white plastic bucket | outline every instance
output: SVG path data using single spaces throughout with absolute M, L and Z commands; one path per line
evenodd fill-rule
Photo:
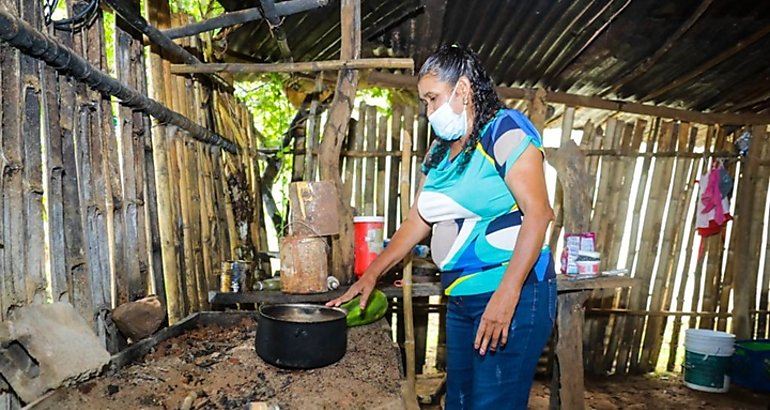
M 729 378 L 728 374 L 730 361 L 734 351 L 735 336 L 729 333 L 703 329 L 687 329 L 685 337 L 685 363 L 683 364 L 684 384 L 691 389 L 708 392 L 723 393 L 729 391 Z

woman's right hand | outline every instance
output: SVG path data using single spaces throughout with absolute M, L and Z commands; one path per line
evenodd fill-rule
M 326 303 L 326 306 L 331 306 L 338 307 L 342 304 L 352 299 L 358 295 L 361 295 L 360 300 L 360 309 L 365 309 L 368 299 L 376 284 L 376 279 L 372 279 L 377 275 L 373 275 L 364 275 L 360 278 L 341 296 Z

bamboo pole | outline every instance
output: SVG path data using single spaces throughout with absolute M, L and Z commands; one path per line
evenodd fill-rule
M 293 153 L 291 181 L 294 182 L 296 181 L 307 180 L 308 175 L 307 162 L 307 158 L 312 155 L 309 149 L 307 134 L 307 124 L 308 120 L 307 101 L 303 101 L 301 105 L 298 109 L 293 121 L 289 124 L 289 129 L 286 133 L 284 138 L 293 138 Z M 273 160 L 278 162 L 278 159 Z
M 62 188 L 63 216 L 65 223 L 64 237 L 65 251 L 65 265 L 69 300 L 87 322 L 93 324 L 94 312 L 89 274 L 90 268 L 84 245 L 86 236 L 84 214 L 81 210 L 85 208 L 81 201 L 81 180 L 79 174 L 77 155 L 79 133 L 77 129 L 76 91 L 78 87 L 85 89 L 84 85 L 76 83 L 74 79 L 66 77 L 59 77 L 59 89 L 57 97 L 62 103 L 60 105 L 62 173 Z M 83 42 L 73 42 L 73 33 L 56 31 L 56 38 L 66 46 L 77 49 L 77 45 Z M 3 67 L 1 77 L 6 77 L 15 70 Z M 3 87 L 7 98 L 12 97 L 7 89 Z M 7 58 L 6 63 L 13 64 L 13 58 Z M 56 145 L 51 144 L 52 155 L 57 155 L 53 151 Z M 3 232 L 2 225 L 0 220 L 0 232 Z M 52 247 L 52 253 L 57 250 Z M 5 118 L 4 124 L 9 121 Z M 10 107 L 4 110 L 14 109 Z M 77 33 L 78 38 L 82 35 Z
M 691 185 L 689 190 L 687 203 L 690 208 L 690 232 L 684 250 L 684 272 L 682 275 L 676 299 L 675 311 L 681 311 L 684 307 L 685 292 L 692 277 L 693 285 L 700 286 L 700 275 L 691 274 L 691 267 L 692 250 L 696 229 L 698 196 L 696 192 L 697 188 L 694 182 L 694 178 L 699 178 L 703 175 L 708 159 L 707 155 L 711 148 L 711 144 L 713 133 L 713 127 L 709 127 L 707 131 L 703 155 L 695 169 L 694 177 L 687 182 Z M 679 343 L 683 319 L 680 318 L 674 321 L 668 359 L 667 368 L 668 371 L 674 371 Z M 697 301 L 698 296 L 694 291 L 691 297 Z
M 396 230 L 399 224 L 397 222 L 397 205 L 398 191 L 400 163 L 400 157 L 389 157 L 390 163 L 389 190 L 386 200 L 387 207 L 386 230 L 386 235 L 390 238 Z M 389 143 L 391 153 L 400 148 L 400 137 L 402 122 L 402 107 L 396 104 L 392 109 L 391 125 Z
M 758 309 L 765 310 L 770 308 L 769 298 L 770 292 L 770 274 L 766 268 L 763 277 L 762 282 L 759 288 L 759 300 Z M 757 338 L 766 338 L 770 337 L 770 329 L 768 329 L 768 318 L 765 316 L 759 316 L 757 328 Z M 763 266 L 770 267 L 770 240 L 768 240 L 765 245 L 765 257 Z M 766 228 L 766 237 L 770 238 L 770 221 L 764 219 L 764 225 Z M 764 168 L 764 172 L 767 173 L 767 168 Z
M 22 79 L 24 74 L 20 69 L 22 55 L 10 49 L 8 54 L 0 62 L 2 66 L 2 104 L 2 149 L 3 154 L 0 180 L 3 190 L 2 202 L 3 218 L 0 218 L 0 226 L 3 230 L 2 252 L 3 256 L 3 293 L 0 302 L 3 306 L 0 315 L 6 319 L 12 306 L 26 304 L 25 280 L 26 262 L 24 242 L 17 239 L 25 236 L 23 228 L 25 224 L 24 216 L 23 179 L 24 160 L 23 153 L 24 136 L 23 127 L 23 104 L 19 104 L 25 94 L 22 87 Z
M 91 281 L 95 307 L 98 313 L 97 320 L 97 334 L 105 340 L 110 351 L 114 350 L 113 340 L 108 340 L 103 313 L 105 308 L 110 307 L 111 300 L 110 287 L 111 269 L 110 248 L 111 244 L 107 218 L 109 211 L 105 208 L 107 204 L 107 183 L 104 166 L 104 138 L 108 137 L 103 135 L 104 127 L 105 111 L 109 112 L 109 107 L 98 93 L 89 90 L 86 95 L 89 107 L 81 107 L 83 121 L 81 125 L 84 132 L 84 140 L 88 140 L 88 165 L 90 173 L 88 177 L 90 193 L 86 205 L 86 215 L 89 234 L 88 241 L 89 257 L 92 261 Z M 103 38 L 101 19 L 87 30 L 85 48 L 87 59 L 91 64 L 96 64 L 96 69 L 101 68 L 104 53 L 102 48 Z
M 48 267 L 50 271 L 50 277 L 51 299 L 55 302 L 71 302 L 76 309 L 80 308 L 72 301 L 72 291 L 68 275 L 67 262 L 66 230 L 71 226 L 78 230 L 83 229 L 79 224 L 80 219 L 69 220 L 65 219 L 64 188 L 64 173 L 63 148 L 65 136 L 61 115 L 65 115 L 60 108 L 58 92 L 61 86 L 63 101 L 70 106 L 75 97 L 71 93 L 71 86 L 66 83 L 66 79 L 62 79 L 60 85 L 57 75 L 53 69 L 43 67 L 40 74 L 41 90 L 41 102 L 43 110 L 43 143 L 46 148 L 44 160 L 48 171 L 44 177 L 48 179 L 46 207 L 48 236 L 46 245 L 49 251 L 48 256 Z M 48 35 L 54 34 L 53 27 L 48 27 Z M 0 228 L 0 243 L 2 243 L 2 228 Z M 3 272 L 2 262 L 0 261 L 0 272 Z M 2 131 L 0 131 L 0 141 L 2 141 Z M 3 208 L 0 204 L 0 216 Z M 3 105 L 0 97 L 0 107 Z M 71 111 L 66 113 L 71 116 Z
M 633 177 L 633 170 L 635 163 L 629 164 L 629 159 L 615 158 L 608 175 L 605 176 L 613 179 L 603 215 L 604 225 L 611 225 L 606 227 L 600 237 L 603 244 L 601 248 L 605 266 L 611 269 L 617 267 L 619 251 L 626 223 L 631 181 Z M 592 320 L 596 327 L 592 330 L 596 335 L 594 363 L 606 363 L 609 351 L 609 341 L 616 324 L 616 318 L 611 316 L 605 319 Z M 616 151 L 623 152 L 629 151 L 634 141 L 634 124 L 620 122 L 616 125 L 615 146 Z M 620 291 L 599 293 L 599 306 L 603 308 L 617 307 L 620 296 Z M 597 369 L 604 375 L 605 367 L 598 365 Z M 630 176 L 626 170 L 631 167 Z M 611 224 L 607 223 L 613 220 Z
M 365 163 L 363 159 L 356 158 L 353 160 L 354 166 L 353 190 L 351 192 L 354 198 L 353 205 L 358 215 L 363 215 L 364 210 L 363 201 L 363 186 L 365 185 L 363 179 Z M 355 132 L 353 135 L 353 149 L 357 151 L 363 151 L 366 137 L 366 119 L 368 112 L 367 107 L 364 102 L 361 102 L 358 109 L 359 117 L 356 123 Z
M 648 173 L 651 163 L 651 157 L 646 157 L 642 165 L 642 170 L 639 180 L 638 189 L 634 206 L 633 215 L 631 219 L 630 240 L 628 248 L 627 266 L 629 270 L 635 273 L 634 268 L 636 265 L 637 250 L 639 238 L 638 232 L 641 221 L 641 209 L 645 200 L 648 187 Z M 621 317 L 617 326 L 624 331 L 621 332 L 614 332 L 609 345 L 618 345 L 616 368 L 616 373 L 621 374 L 625 374 L 628 368 L 628 364 L 632 354 L 631 345 L 634 334 L 636 330 L 634 322 Z M 646 152 L 653 152 L 656 144 L 660 136 L 660 119 L 656 119 L 654 125 L 650 128 L 650 132 L 646 141 Z M 620 292 L 621 294 L 619 306 L 629 306 L 632 290 Z M 613 342 L 613 338 L 620 338 L 618 342 Z
M 160 244 L 164 288 L 169 324 L 174 324 L 184 317 L 184 304 L 181 298 L 180 268 L 177 260 L 175 231 L 174 227 L 175 217 L 173 209 L 172 182 L 168 152 L 169 148 L 169 141 L 173 140 L 176 133 L 176 126 L 159 126 L 157 122 L 152 126 L 159 132 L 152 140 L 152 149 L 156 192 L 158 229 Z M 168 78 L 164 76 L 162 59 L 154 51 L 150 56 L 152 91 L 156 99 L 167 102 L 171 100 L 171 95 L 167 93 L 164 84 Z M 168 25 L 168 13 L 163 7 L 163 1 L 155 0 L 146 3 L 150 21 L 154 20 L 158 26 Z
M 144 240 L 144 233 L 140 229 L 140 203 L 137 193 L 144 178 L 140 174 L 143 167 L 144 155 L 135 154 L 136 145 L 135 141 L 142 138 L 140 124 L 135 124 L 135 121 L 141 122 L 142 118 L 126 106 L 119 106 L 118 115 L 120 135 L 120 149 L 118 154 L 122 159 L 122 176 L 118 175 L 119 188 L 123 198 L 121 211 L 125 226 L 125 237 L 122 257 L 125 271 L 125 285 L 128 302 L 145 296 L 147 291 L 146 278 L 142 273 L 142 262 L 147 260 L 143 244 Z M 115 50 L 117 79 L 133 88 L 137 88 L 137 71 L 133 69 L 131 61 L 137 59 L 141 62 L 141 53 L 137 54 L 136 45 L 140 42 L 134 38 L 119 20 L 115 27 L 116 41 Z
M 375 203 L 376 205 L 376 215 L 385 216 L 385 203 L 386 193 L 385 189 L 386 171 L 386 157 L 380 155 L 377 159 L 376 197 Z M 379 118 L 379 126 L 377 136 L 377 153 L 384 153 L 387 151 L 388 129 L 388 120 L 387 116 L 381 115 Z
M 219 236 L 218 241 L 219 245 L 219 253 L 223 261 L 229 260 L 234 258 L 233 245 L 231 245 L 232 230 L 228 221 L 232 219 L 228 218 L 229 198 L 227 192 L 222 155 L 222 153 L 215 151 L 210 151 L 211 158 L 211 169 L 214 180 L 214 188 L 217 219 L 217 224 Z
M 319 145 L 321 122 L 321 103 L 319 99 L 324 86 L 323 81 L 323 73 L 320 73 L 316 78 L 313 101 L 311 100 L 309 117 L 307 123 L 307 148 L 310 153 L 306 155 L 305 178 L 306 181 L 315 181 L 317 176 L 317 155 L 312 152 L 317 152 Z
M 23 167 L 22 172 L 23 185 L 24 219 L 25 228 L 21 246 L 24 248 L 25 269 L 22 273 L 25 277 L 26 303 L 44 303 L 46 299 L 46 286 L 44 253 L 35 249 L 36 245 L 44 243 L 43 206 L 42 144 L 40 133 L 41 129 L 40 84 L 40 69 L 37 60 L 23 55 L 20 61 L 21 97 L 19 103 L 23 111 L 21 118 L 21 134 L 32 138 L 25 138 L 21 148 L 24 158 L 21 163 Z M 24 1 L 22 5 L 24 18 L 32 19 L 34 25 L 40 21 L 39 8 L 34 6 L 34 2 Z
M 605 266 L 612 266 L 612 258 L 609 253 L 612 243 L 611 228 L 618 226 L 618 220 L 624 220 L 626 215 L 617 215 L 613 206 L 617 204 L 618 198 L 622 183 L 622 172 L 618 172 L 619 158 L 603 157 L 601 161 L 601 179 L 594 209 L 594 214 L 591 220 L 592 230 L 597 233 L 597 248 L 605 261 Z M 605 334 L 609 331 L 607 318 L 594 318 L 585 322 L 584 337 L 589 340 L 589 347 L 584 354 L 584 361 L 590 363 L 599 363 L 603 361 L 605 342 L 604 344 Z M 619 150 L 623 147 L 625 134 L 625 123 L 610 118 L 607 124 L 607 137 L 604 141 L 604 145 L 610 149 Z M 589 302 L 591 306 L 603 307 L 607 308 L 612 306 L 613 295 L 608 292 L 594 291 Z M 608 223 L 611 219 L 615 223 Z
M 707 254 L 705 282 L 704 283 L 702 305 L 703 309 L 716 312 L 719 308 L 721 299 L 721 295 L 729 295 L 732 284 L 732 274 L 727 272 L 732 272 L 733 267 L 733 263 L 727 263 L 727 270 L 723 270 L 724 248 L 726 241 L 726 232 L 724 230 L 717 235 L 710 237 L 706 240 Z M 727 134 L 725 128 L 720 128 L 717 138 L 715 150 L 721 149 L 727 145 Z M 699 323 L 701 328 L 713 329 L 715 323 L 712 318 L 705 318 Z M 734 178 L 737 167 L 730 166 L 728 170 Z M 733 236 L 732 241 L 738 240 L 736 236 Z M 735 179 L 739 187 L 740 181 Z M 728 308 L 725 303 L 723 309 Z M 723 326 L 727 324 L 725 319 Z
M 414 61 L 410 58 L 371 58 L 367 59 L 336 60 L 304 62 L 282 63 L 266 63 L 262 64 L 250 63 L 217 63 L 195 64 L 172 64 L 172 74 L 215 73 L 248 74 L 269 73 L 321 72 L 326 71 L 336 71 L 344 69 L 365 69 L 386 68 L 391 69 L 414 70 Z
M 374 191 L 375 185 L 375 168 L 376 158 L 366 158 L 362 168 L 364 169 L 365 175 L 362 188 L 364 199 L 363 215 L 374 215 L 375 203 Z M 376 144 L 377 122 L 377 110 L 375 106 L 368 106 L 366 109 L 366 133 L 365 144 L 366 142 L 365 150 L 371 152 L 375 152 L 377 148 Z
M 762 172 L 756 164 L 753 185 L 753 206 L 751 219 L 752 223 L 750 232 L 749 247 L 745 252 L 749 255 L 749 260 L 745 262 L 744 274 L 748 276 L 748 283 L 740 288 L 745 291 L 749 312 L 758 308 L 756 300 L 760 262 L 760 254 L 762 242 L 762 224 L 753 221 L 762 221 L 765 213 L 768 188 L 768 172 Z M 752 139 L 757 138 L 753 145 L 757 163 L 768 159 L 769 146 L 768 134 L 765 126 L 754 126 L 752 130 Z M 758 334 L 758 321 L 753 320 L 750 313 L 743 313 L 749 316 L 749 338 L 755 338 Z
M 629 306 L 633 309 L 639 309 L 647 306 L 649 299 L 650 281 L 653 277 L 653 270 L 661 236 L 664 206 L 669 193 L 672 169 L 673 164 L 670 158 L 658 158 L 656 162 L 652 180 L 651 188 L 647 203 L 647 208 L 640 246 L 641 253 L 635 276 L 640 278 L 640 284 L 634 288 L 637 292 L 632 294 Z M 632 348 L 633 353 L 631 367 L 635 371 L 642 371 L 646 369 L 641 362 L 643 334 L 645 319 L 635 321 L 637 330 L 634 334 Z M 671 151 L 675 145 L 678 130 L 674 123 L 663 123 L 663 137 L 658 146 L 658 150 Z
M 403 114 L 404 116 L 402 129 L 411 137 L 411 144 L 410 149 L 412 161 L 414 161 L 414 151 L 412 148 L 416 146 L 416 135 L 414 131 L 415 121 L 415 114 L 414 107 L 410 105 L 405 105 Z M 416 183 L 414 179 L 415 164 L 410 164 L 410 175 L 409 173 L 410 186 L 413 188 Z M 414 189 L 409 189 L 408 196 L 410 203 L 414 193 Z M 419 361 L 420 357 L 418 357 L 418 365 Z
M 622 191 L 619 195 L 620 200 L 617 208 L 623 215 L 616 227 L 610 251 L 609 267 L 618 266 L 621 245 L 626 227 L 630 222 L 627 212 L 631 198 L 631 190 L 636 173 L 636 159 L 624 158 L 622 167 L 624 172 Z M 619 336 L 625 327 L 625 318 L 611 315 L 606 335 L 607 341 L 602 368 L 604 372 L 611 372 L 618 350 Z M 627 123 L 626 130 L 627 134 L 631 129 L 631 135 L 623 138 L 629 143 L 624 145 L 623 150 L 630 153 L 639 151 L 643 140 L 647 121 L 638 118 L 633 125 Z M 624 301 L 625 291 L 616 291 L 611 307 L 619 308 Z
M 705 241 L 707 258 L 706 263 L 706 272 L 703 288 L 702 310 L 717 312 L 718 306 L 720 296 L 720 285 L 722 281 L 723 274 L 722 267 L 723 256 L 722 251 L 724 244 L 724 233 L 719 234 L 707 237 Z M 715 324 L 712 318 L 706 318 L 700 320 L 699 328 L 709 329 L 713 329 Z
M 406 378 L 412 392 L 416 391 L 416 367 L 415 336 L 412 297 L 412 257 L 410 252 L 405 258 L 403 262 L 403 296 L 405 332 L 405 338 L 404 345 L 406 353 Z M 410 206 L 409 197 L 410 186 L 411 150 L 411 134 L 405 133 L 402 142 L 401 172 L 400 189 L 400 199 L 402 220 L 405 220 L 408 214 Z
M 655 275 L 652 296 L 648 310 L 655 311 L 667 309 L 668 296 L 671 292 L 674 264 L 677 258 L 672 256 L 669 261 L 664 260 L 670 255 L 677 255 L 676 246 L 679 240 L 678 227 L 682 226 L 681 221 L 685 218 L 681 211 L 685 194 L 685 183 L 690 177 L 692 160 L 679 158 L 674 160 L 671 193 L 668 202 L 668 212 L 662 236 L 662 241 L 659 252 L 659 261 Z M 646 328 L 640 365 L 648 371 L 654 370 L 657 363 L 660 350 L 663 341 L 666 322 L 660 317 L 649 317 Z M 690 132 L 689 124 L 681 122 L 678 134 L 677 143 L 680 149 L 686 147 Z

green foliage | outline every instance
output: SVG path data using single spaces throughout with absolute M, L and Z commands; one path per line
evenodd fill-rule
M 288 131 L 292 120 L 296 114 L 296 110 L 289 101 L 284 92 L 283 86 L 289 76 L 272 73 L 260 76 L 256 81 L 241 82 L 235 83 L 235 95 L 244 102 L 254 117 L 255 127 L 262 135 L 261 148 L 267 148 L 280 149 L 283 137 Z M 273 187 L 273 194 L 279 209 L 285 209 L 288 198 L 287 191 L 290 180 L 293 161 L 292 144 L 276 154 L 282 162 Z M 263 163 L 259 167 L 264 170 L 267 165 Z M 282 227 L 277 227 L 278 232 L 282 232 Z
M 376 87 L 370 87 L 372 88 L 358 89 L 356 97 L 356 107 L 358 103 L 363 102 L 367 105 L 377 107 L 377 111 L 381 114 L 388 116 L 392 115 L 391 92 L 389 89 Z
M 169 3 L 172 13 L 177 13 L 182 12 L 192 16 L 197 21 L 209 18 L 214 17 L 224 12 L 224 10 L 220 3 L 216 0 L 170 0 Z
M 236 83 L 236 96 L 244 102 L 253 114 L 256 128 L 264 135 L 264 148 L 279 148 L 283 136 L 289 128 L 291 121 L 296 113 L 296 109 L 290 103 L 283 90 L 283 85 L 287 80 L 286 76 L 274 73 L 262 75 L 257 81 L 241 82 Z
M 115 76 L 115 46 L 116 42 L 115 31 L 115 13 L 105 11 L 103 14 L 103 30 L 105 42 L 104 42 L 107 66 L 109 71 L 112 76 Z

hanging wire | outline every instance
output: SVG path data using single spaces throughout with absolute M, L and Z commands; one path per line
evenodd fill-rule
M 73 4 L 73 16 L 66 19 L 58 20 L 53 20 L 52 16 L 58 5 L 60 0 L 45 0 L 43 6 L 43 13 L 45 24 L 49 26 L 52 22 L 55 29 L 64 31 L 75 32 L 91 25 L 98 15 L 100 0 L 91 0 L 80 2 Z

